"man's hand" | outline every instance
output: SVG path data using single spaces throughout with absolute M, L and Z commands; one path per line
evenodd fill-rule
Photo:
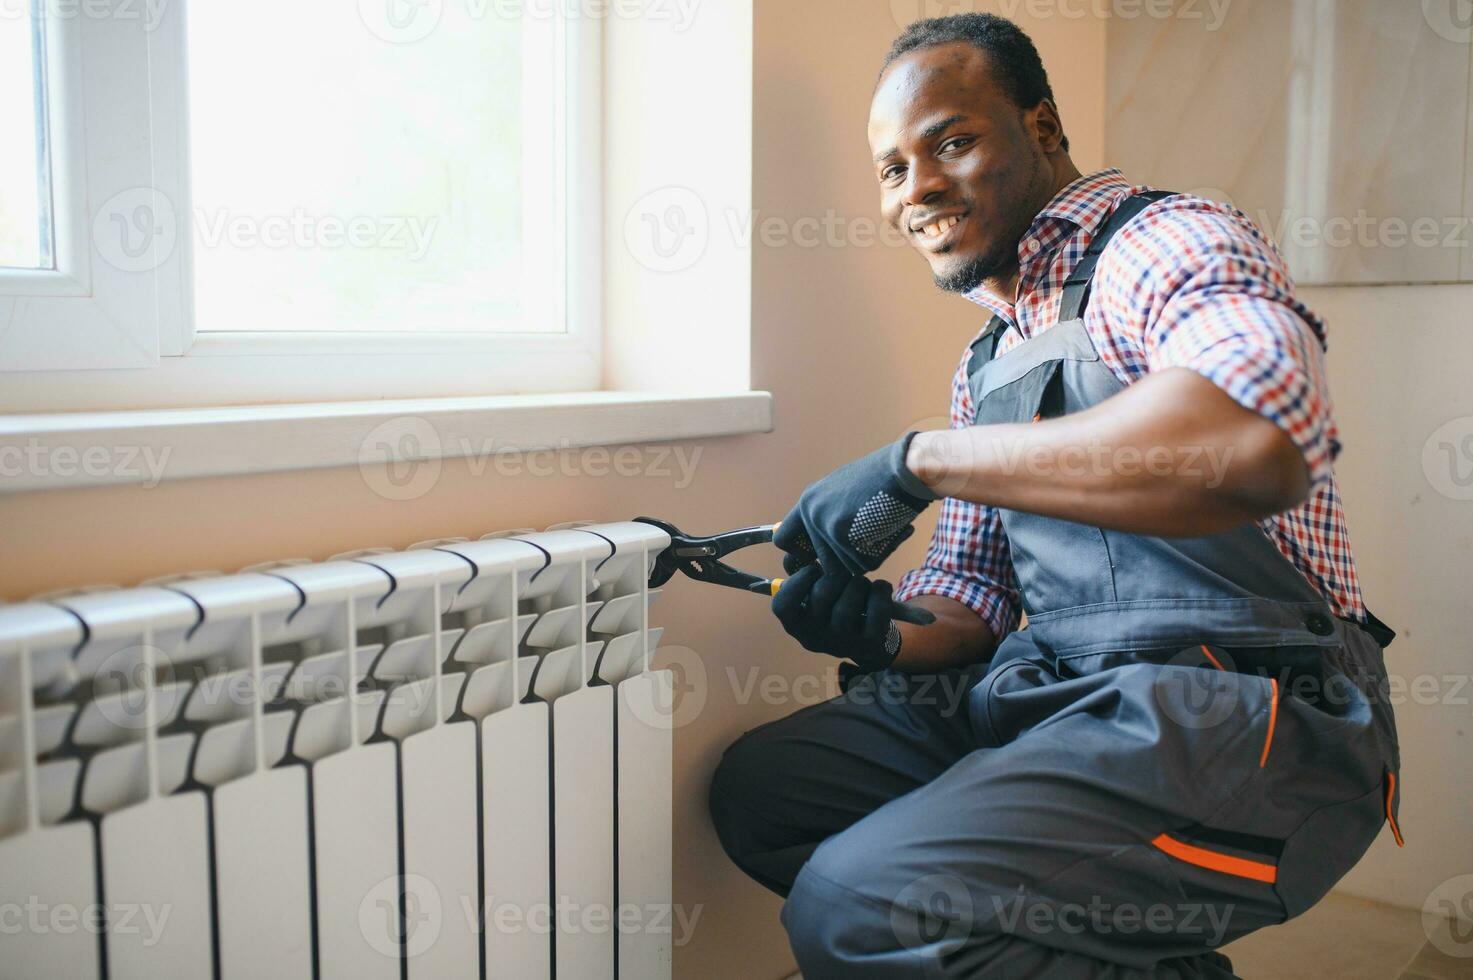
M 796 506 L 777 528 L 773 541 L 780 549 L 806 560 L 815 557 L 825 572 L 858 575 L 875 570 L 914 531 L 913 520 L 938 496 L 907 468 L 905 460 L 913 432 L 896 443 L 840 468 L 807 488 Z
M 866 670 L 878 670 L 889 666 L 901 650 L 901 632 L 890 616 L 892 588 L 886 581 L 872 581 L 863 576 L 838 572 L 825 574 L 817 564 L 808 564 L 785 580 L 772 602 L 772 610 L 784 627 L 805 649 L 853 661 Z

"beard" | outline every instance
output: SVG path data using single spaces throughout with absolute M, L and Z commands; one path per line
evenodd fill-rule
M 967 260 L 950 273 L 932 276 L 936 286 L 944 291 L 962 294 L 972 293 L 987 280 L 1006 277 L 1019 269 L 1019 245 L 1050 197 L 1048 162 L 1036 149 L 1019 159 L 1005 177 L 1004 184 L 1015 189 L 1006 196 L 1009 205 L 997 218 L 997 224 L 1005 229 L 1000 242 L 988 251 Z
M 944 275 L 934 275 L 933 279 L 936 286 L 943 291 L 961 294 L 971 293 L 981 286 L 985 281 L 1010 272 L 1018 265 L 1017 246 L 1016 242 L 1011 245 L 998 247 L 992 251 L 965 261 L 960 267 Z

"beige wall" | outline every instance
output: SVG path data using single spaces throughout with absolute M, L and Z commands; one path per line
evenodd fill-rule
M 1329 371 L 1344 448 L 1337 466 L 1362 584 L 1370 607 L 1400 634 L 1387 653 L 1403 759 L 1401 818 L 1407 848 L 1397 849 L 1386 833 L 1341 886 L 1344 891 L 1419 909 L 1434 889 L 1452 877 L 1473 873 L 1473 766 L 1473 631 L 1470 627 L 1473 572 L 1473 488 L 1467 481 L 1473 450 L 1473 390 L 1466 373 L 1473 362 L 1473 285 L 1404 287 L 1329 287 L 1304 290 L 1306 301 L 1328 320 L 1330 344 Z M 1449 443 L 1460 449 L 1460 470 L 1452 470 L 1441 446 Z

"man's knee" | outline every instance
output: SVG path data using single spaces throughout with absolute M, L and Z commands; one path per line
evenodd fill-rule
M 746 835 L 754 816 L 747 803 L 760 788 L 758 778 L 764 755 L 760 745 L 752 740 L 752 733 L 747 733 L 727 748 L 714 773 L 709 793 L 709 808 L 719 839 L 729 855 L 735 860 L 744 849 Z
M 857 894 L 819 874 L 809 862 L 800 873 L 782 909 L 781 918 L 796 961 L 804 977 L 816 980 L 856 973 L 856 957 L 863 954 L 855 947 L 867 937 L 871 943 L 876 939 L 874 926 L 866 914 L 872 911 L 857 899 Z
M 901 884 L 881 853 L 870 852 L 860 837 L 840 834 L 821 845 L 800 873 L 781 914 L 798 965 L 806 979 L 921 976 L 926 969 L 925 960 L 956 939 L 967 924 L 948 921 L 962 883 L 948 875 L 920 874 Z
M 783 812 L 791 808 L 782 797 L 782 762 L 766 727 L 747 732 L 727 748 L 713 776 L 709 794 L 709 809 L 718 838 L 725 852 L 739 868 L 768 888 L 785 893 L 792 880 L 778 874 L 767 858 L 791 844 L 787 838 L 801 822 L 800 815 Z
M 804 980 L 953 976 L 964 977 L 1012 977 L 1044 975 L 1059 952 L 1006 933 L 998 919 L 999 902 L 991 900 L 954 870 L 955 860 L 905 836 L 883 821 L 871 820 L 821 844 L 797 879 L 781 915 Z M 1058 975 L 1093 975 L 1083 969 Z

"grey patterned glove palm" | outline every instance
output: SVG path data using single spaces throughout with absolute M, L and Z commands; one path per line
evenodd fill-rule
M 776 546 L 801 560 L 816 559 L 824 571 L 858 575 L 875 570 L 914 530 L 913 521 L 937 496 L 904 465 L 910 441 L 917 434 L 913 432 L 894 443 L 834 471 L 805 490 L 798 503 L 777 528 L 773 540 Z

